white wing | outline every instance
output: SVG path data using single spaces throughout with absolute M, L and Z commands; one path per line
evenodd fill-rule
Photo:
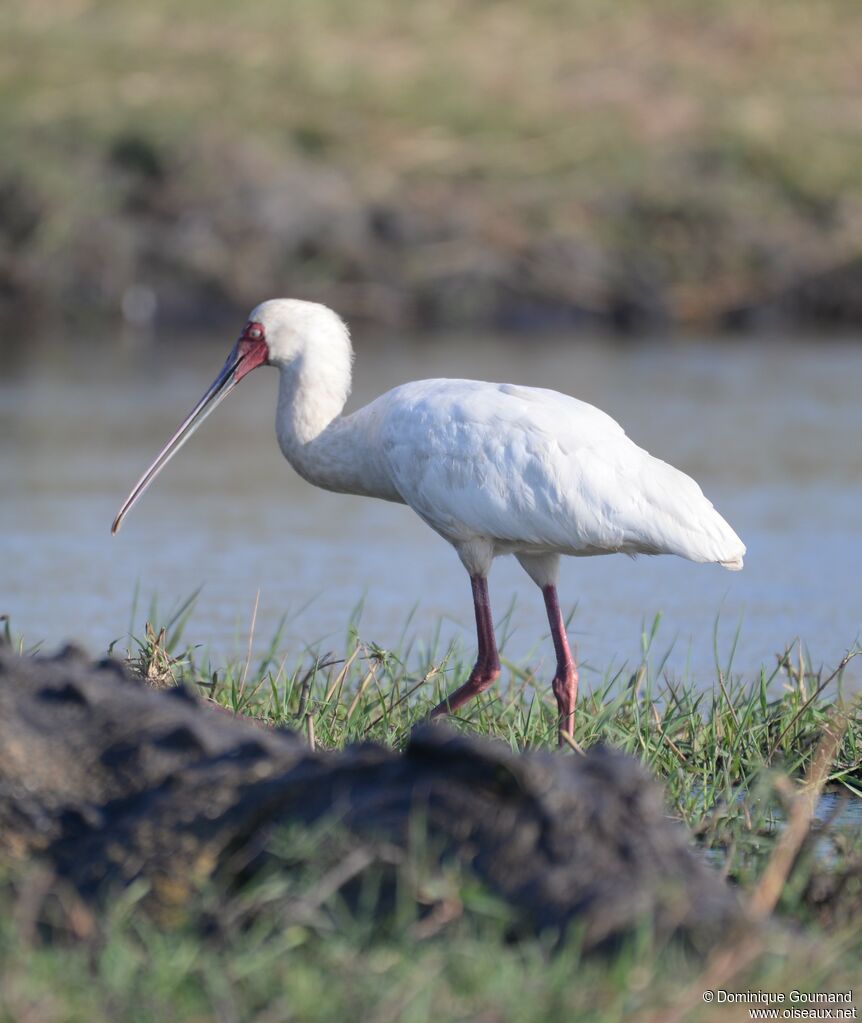
M 695 561 L 717 561 L 731 568 L 741 568 L 745 547 L 691 478 L 636 446 L 612 418 L 585 402 L 548 390 L 461 380 L 427 380 L 405 385 L 383 395 L 372 406 L 387 475 L 405 502 L 447 539 L 457 544 L 478 536 L 492 539 L 501 549 L 548 551 L 582 555 L 621 551 L 628 553 L 674 553 Z

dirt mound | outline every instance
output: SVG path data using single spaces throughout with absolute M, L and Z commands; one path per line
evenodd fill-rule
M 563 929 L 575 923 L 593 947 L 608 944 L 645 923 L 662 936 L 678 934 L 705 948 L 742 918 L 733 894 L 694 853 L 684 830 L 664 818 L 660 790 L 634 760 L 600 747 L 581 757 L 544 753 L 515 754 L 498 743 L 463 737 L 436 725 L 418 728 L 402 754 L 366 744 L 339 752 L 311 752 L 299 737 L 287 731 L 269 730 L 216 711 L 182 689 L 155 691 L 132 678 L 117 661 L 92 662 L 71 647 L 54 658 L 26 658 L 0 651 L 0 853 L 7 861 L 38 856 L 89 900 L 98 901 L 141 876 L 150 882 L 151 902 L 178 905 L 209 877 L 231 889 L 276 863 L 268 847 L 280 826 L 329 826 L 348 838 L 347 849 L 365 849 L 364 865 L 385 862 L 384 849 L 407 849 L 415 838 L 417 820 L 437 860 L 466 868 L 512 907 L 519 930 Z

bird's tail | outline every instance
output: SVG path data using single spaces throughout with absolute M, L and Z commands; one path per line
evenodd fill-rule
M 711 556 L 709 560 L 716 562 L 721 566 L 731 571 L 738 571 L 743 568 L 746 546 L 728 523 L 715 509 L 711 508 L 711 514 L 709 523 L 706 533 Z

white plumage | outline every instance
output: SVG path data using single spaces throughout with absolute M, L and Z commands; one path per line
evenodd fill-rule
M 500 674 L 485 582 L 494 556 L 514 553 L 544 593 L 557 654 L 557 674 L 554 681 L 563 732 L 572 733 L 577 676 L 564 634 L 555 588 L 560 555 L 673 554 L 698 562 L 715 562 L 729 569 L 742 568 L 745 546 L 691 478 L 637 446 L 611 417 L 583 401 L 550 390 L 467 380 L 431 379 L 398 386 L 347 417 L 341 415 L 350 387 L 352 353 L 346 326 L 329 308 L 311 303 L 282 299 L 258 305 L 217 380 L 141 480 L 119 514 L 114 528 L 174 452 L 247 371 L 266 361 L 281 370 L 276 429 L 283 454 L 303 477 L 322 488 L 406 503 L 456 549 L 472 578 L 479 639 L 479 658 L 470 679 L 434 712 L 458 708 Z
M 591 555 L 615 552 L 634 554 L 672 553 L 700 562 L 715 562 L 741 569 L 744 546 L 692 479 L 635 445 L 613 419 L 591 405 L 554 391 L 510 385 L 446 379 L 415 382 L 393 389 L 350 420 L 363 433 L 366 411 L 381 421 L 377 433 L 393 490 L 452 544 L 488 540 L 495 553 Z

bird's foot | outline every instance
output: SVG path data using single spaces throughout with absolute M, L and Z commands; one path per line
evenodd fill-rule
M 556 699 L 559 715 L 559 736 L 558 743 L 560 747 L 566 745 L 566 737 L 573 740 L 574 734 L 575 708 L 577 699 L 578 683 L 578 674 L 575 664 L 571 663 L 559 669 L 552 682 L 553 691 Z
M 496 681 L 500 674 L 500 663 L 481 664 L 477 662 L 473 669 L 469 678 L 464 684 L 450 694 L 433 709 L 429 716 L 429 720 L 434 720 L 441 716 L 455 712 L 471 700 L 487 689 Z

